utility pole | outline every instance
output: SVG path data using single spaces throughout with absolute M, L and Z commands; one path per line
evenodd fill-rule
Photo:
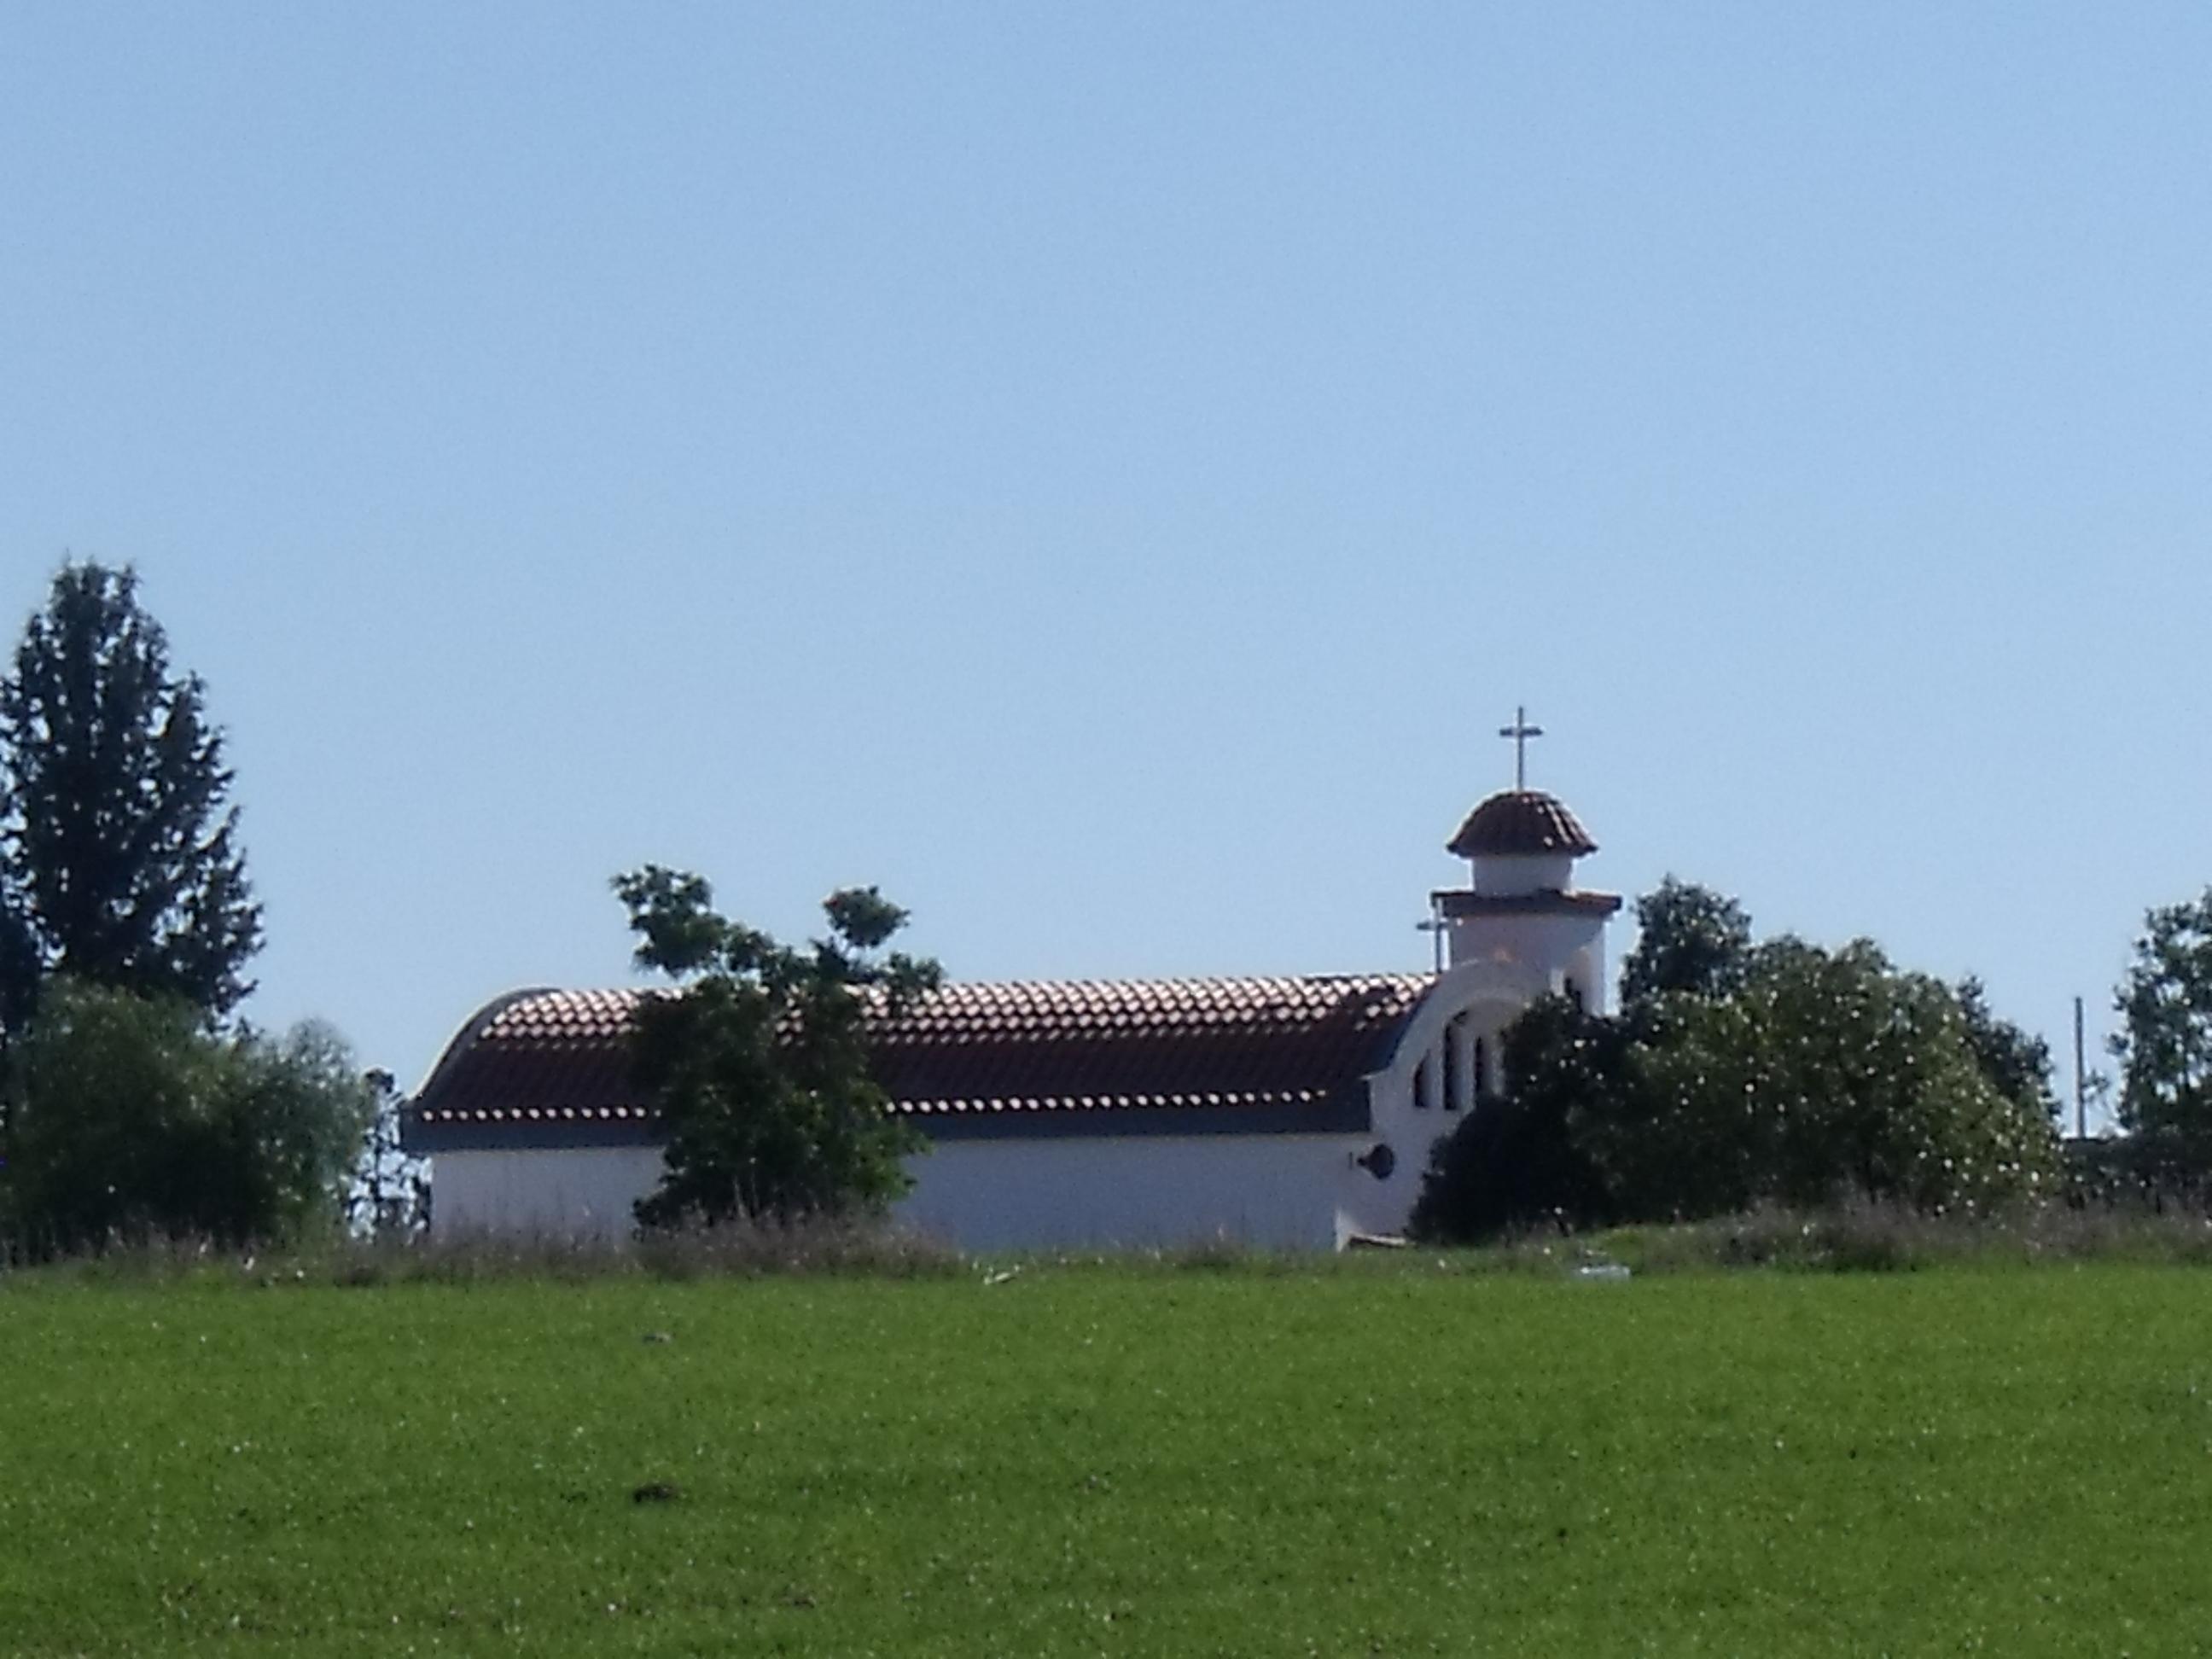
M 2078 995 L 2074 1000 L 2075 1093 L 2075 1097 L 2077 1139 L 2086 1139 L 2086 1079 L 2083 999 Z

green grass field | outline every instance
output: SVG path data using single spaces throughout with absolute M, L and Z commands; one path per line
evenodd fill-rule
M 368 1288 L 87 1285 L 20 1274 L 0 1288 L 0 1653 L 108 1654 L 204 1647 L 226 1653 L 1453 1654 L 1821 1653 L 2174 1654 L 2212 1650 L 2212 1276 L 2119 1267 L 1865 1276 L 1686 1276 L 1613 1285 L 1445 1271 L 1427 1257 L 1372 1270 L 1301 1273 L 1040 1267 L 989 1287 L 976 1279 L 408 1285 Z

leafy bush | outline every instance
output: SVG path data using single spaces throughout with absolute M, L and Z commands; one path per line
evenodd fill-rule
M 1592 1098 L 1574 1126 L 1623 1214 L 1650 1219 L 1729 1213 L 1765 1202 L 1812 1208 L 1852 1193 L 1929 1211 L 1990 1206 L 2052 1189 L 2057 1144 L 2045 1111 L 2005 1091 L 1980 1061 L 1956 993 L 1929 976 L 1899 973 L 1866 940 L 1832 952 L 1787 939 L 1761 948 L 1744 988 L 1725 1000 L 1661 998 L 1628 1049 L 1629 1086 Z
M 248 1032 L 227 1039 L 209 1033 L 198 1012 L 184 1002 L 58 979 L 47 982 L 37 1016 L 13 1053 L 4 1221 L 8 1231 L 35 1253 L 81 1250 L 116 1240 L 160 1235 L 209 1238 L 224 1244 L 296 1237 L 313 1221 L 331 1216 L 374 1101 L 343 1042 L 329 1029 L 310 1023 L 275 1039 Z

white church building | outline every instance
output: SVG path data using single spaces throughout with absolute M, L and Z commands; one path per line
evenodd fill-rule
M 1431 896 L 1442 946 L 1435 974 L 1319 975 L 1290 977 L 950 983 L 874 1030 L 874 1066 L 894 1105 L 928 1143 L 911 1161 L 899 1218 L 965 1250 L 1172 1245 L 1224 1237 L 1263 1247 L 1328 1249 L 1404 1231 L 1433 1146 L 1499 1086 L 1500 1032 L 1539 995 L 1563 993 L 1601 1012 L 1607 993 L 1606 927 L 1621 900 L 1574 886 L 1574 862 L 1597 848 L 1575 816 L 1553 796 L 1520 787 L 1483 800 L 1448 844 L 1468 866 L 1468 884 Z M 662 1166 L 655 1113 L 629 1079 L 627 1039 L 640 991 L 530 989 L 500 998 L 471 1016 L 448 1046 L 404 1115 L 406 1146 L 431 1160 L 434 1232 L 620 1237 L 633 1228 L 633 1205 L 657 1185 Z

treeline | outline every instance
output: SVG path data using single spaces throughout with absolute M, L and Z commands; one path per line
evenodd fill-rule
M 1624 964 L 1618 1013 L 1599 1017 L 1560 997 L 1540 1001 L 1506 1031 L 1505 1087 L 1436 1147 L 1413 1224 L 1427 1238 L 1468 1243 L 1531 1229 L 1698 1220 L 1769 1205 L 1814 1210 L 1858 1197 L 1930 1213 L 1981 1213 L 2024 1203 L 2201 1194 L 2212 1166 L 2212 889 L 2196 902 L 2152 911 L 2116 1003 L 2125 1023 L 2113 1046 L 2122 1073 L 2118 1118 L 2130 1135 L 2117 1157 L 2063 1146 L 2047 1044 L 1991 1012 L 1978 981 L 1954 984 L 1899 969 L 1869 940 L 1827 950 L 1790 936 L 1756 941 L 1749 916 L 1734 899 L 1671 878 L 1638 904 L 1641 939 Z
M 46 608 L 30 619 L 0 687 L 0 1256 L 45 1256 L 149 1235 L 194 1236 L 230 1244 L 289 1238 L 354 1210 L 365 1222 L 405 1224 L 422 1195 L 391 1143 L 393 1099 L 387 1078 L 362 1073 L 340 1036 L 318 1024 L 268 1035 L 235 1018 L 264 931 L 239 836 L 222 732 L 208 720 L 203 682 L 173 668 L 163 629 L 140 603 L 135 573 L 89 562 L 68 564 L 55 576 Z

